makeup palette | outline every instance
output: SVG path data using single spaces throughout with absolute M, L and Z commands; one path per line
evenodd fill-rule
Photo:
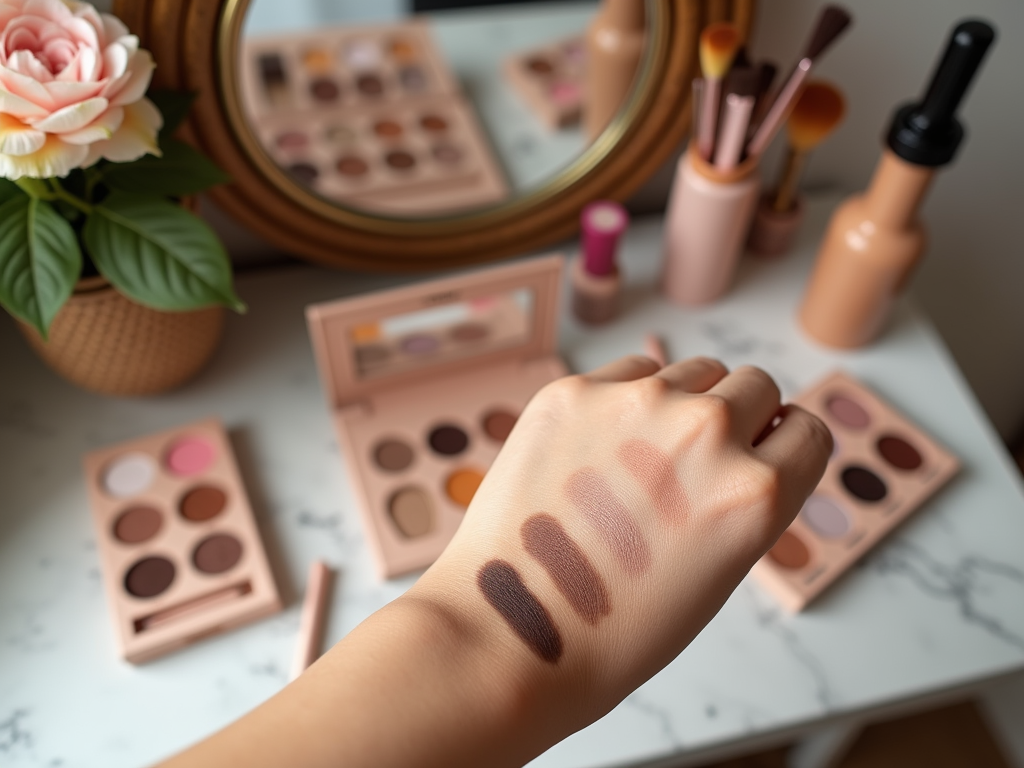
M 582 37 L 574 36 L 546 46 L 519 53 L 506 59 L 503 68 L 506 79 L 531 110 L 551 130 L 568 127 L 579 123 L 583 106 L 583 85 L 585 73 L 585 45 Z
M 106 590 L 115 621 L 120 653 L 133 664 L 147 661 L 194 641 L 279 611 L 281 602 L 226 434 L 218 420 L 207 420 L 86 454 L 84 464 Z
M 373 27 L 333 27 L 299 35 L 247 38 L 242 46 L 242 87 L 247 117 L 262 147 L 296 182 L 332 200 L 389 213 L 428 213 L 495 202 L 506 199 L 509 188 L 476 116 L 430 35 L 426 22 L 417 20 Z
M 476 490 L 529 399 L 545 384 L 567 373 L 556 353 L 557 307 L 563 258 L 553 256 L 309 307 L 306 311 L 315 354 L 374 560 L 382 577 L 393 577 L 431 564 L 440 554 L 457 529 Z
M 799 612 L 956 474 L 960 465 L 956 458 L 860 382 L 838 371 L 793 400 L 822 419 L 831 431 L 836 445 L 824 476 L 789 529 L 784 532 L 774 547 L 755 565 L 752 574 L 790 610 Z

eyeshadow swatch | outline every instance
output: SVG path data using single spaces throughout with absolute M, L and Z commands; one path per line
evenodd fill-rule
M 569 477 L 564 488 L 566 494 L 583 515 L 585 521 L 598 532 L 612 551 L 621 566 L 628 574 L 638 574 L 646 570 L 650 563 L 650 552 L 646 541 L 627 507 L 616 495 L 611 486 L 597 470 L 585 466 Z
M 562 654 L 562 640 L 547 611 L 527 588 L 515 568 L 507 562 L 500 560 L 491 560 L 482 567 L 478 574 L 478 584 L 487 602 L 499 612 L 514 632 L 544 661 L 556 663 Z
M 648 441 L 634 439 L 625 441 L 620 445 L 617 454 L 620 461 L 650 496 L 660 519 L 666 523 L 677 524 L 683 521 L 690 511 L 690 503 L 676 473 L 675 464 L 667 454 Z
M 573 541 L 554 517 L 546 514 L 538 514 L 529 518 L 520 529 L 526 551 L 544 567 L 561 593 L 566 597 L 574 611 L 589 623 L 594 625 L 601 617 L 610 614 L 611 605 L 605 584 L 580 547 Z

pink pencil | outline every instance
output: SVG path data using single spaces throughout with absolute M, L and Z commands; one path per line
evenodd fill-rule
M 329 584 L 332 571 L 323 561 L 314 561 L 309 568 L 306 593 L 303 604 L 300 622 L 299 641 L 291 675 L 292 681 L 296 678 L 320 656 Z
M 644 339 L 644 354 L 648 357 L 656 362 L 663 367 L 667 364 L 667 358 L 665 352 L 664 346 L 659 337 L 649 332 Z
M 730 94 L 726 97 L 724 118 L 715 152 L 714 165 L 724 171 L 732 170 L 738 163 L 742 155 L 747 129 L 754 106 L 755 100 L 753 96 L 743 96 L 736 94 Z

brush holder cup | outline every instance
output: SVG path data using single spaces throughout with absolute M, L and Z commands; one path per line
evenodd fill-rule
M 713 302 L 726 293 L 731 286 L 758 202 L 761 184 L 756 159 L 748 160 L 728 171 L 721 171 L 699 157 L 692 141 L 689 149 L 679 161 L 668 205 L 665 227 L 665 254 L 662 281 L 662 288 L 668 298 L 679 305 L 699 305 Z

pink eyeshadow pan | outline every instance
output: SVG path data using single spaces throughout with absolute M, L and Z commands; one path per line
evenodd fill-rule
M 190 476 L 198 474 L 206 470 L 213 463 L 215 456 L 215 451 L 211 443 L 201 438 L 195 437 L 186 437 L 174 443 L 166 454 L 166 464 L 169 470 L 179 476 Z

